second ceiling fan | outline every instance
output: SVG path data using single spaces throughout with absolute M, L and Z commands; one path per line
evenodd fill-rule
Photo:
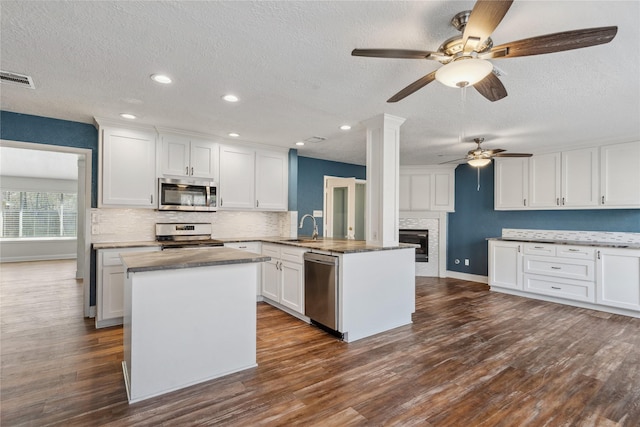
M 490 37 L 509 9 L 513 0 L 494 1 L 490 0 L 478 0 L 471 11 L 460 12 L 452 19 L 451 24 L 462 33 L 445 41 L 436 51 L 431 51 L 396 49 L 354 49 L 351 54 L 357 56 L 387 58 L 420 59 L 436 60 L 444 65 L 438 69 L 420 78 L 387 100 L 391 103 L 399 101 L 435 80 L 452 87 L 460 87 L 473 86 L 479 93 L 490 101 L 496 101 L 508 96 L 505 87 L 493 72 L 493 65 L 487 59 L 510 58 L 543 54 L 576 49 L 608 43 L 614 38 L 617 32 L 617 26 L 602 27 L 574 30 L 533 37 L 495 46 Z

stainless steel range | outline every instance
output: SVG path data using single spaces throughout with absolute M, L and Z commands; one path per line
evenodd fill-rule
M 160 245 L 162 249 L 205 247 L 223 246 L 224 242 L 212 238 L 212 228 L 210 223 L 156 223 L 156 240 Z

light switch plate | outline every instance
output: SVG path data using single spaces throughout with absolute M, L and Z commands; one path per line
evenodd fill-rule
M 313 212 L 313 216 L 318 218 L 322 218 L 323 216 L 323 211 L 321 210 L 314 210 Z

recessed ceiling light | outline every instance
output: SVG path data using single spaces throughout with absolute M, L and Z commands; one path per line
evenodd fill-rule
M 121 113 L 120 115 L 122 118 L 132 120 L 138 118 L 135 115 L 127 113 Z
M 295 143 L 297 144 L 295 145 L 299 146 L 303 146 L 306 144 L 302 141 L 299 141 Z
M 236 96 L 231 94 L 227 94 L 222 97 L 222 99 L 228 102 L 236 102 L 240 99 Z
M 237 133 L 234 132 L 227 134 L 231 137 L 237 137 L 241 136 Z
M 172 79 L 169 77 L 165 75 L 159 74 L 153 74 L 152 76 L 151 74 L 151 79 L 158 83 L 164 84 L 168 84 L 172 82 Z
M 343 130 L 350 130 L 351 128 L 351 126 L 349 125 L 344 125 L 340 126 L 340 129 Z

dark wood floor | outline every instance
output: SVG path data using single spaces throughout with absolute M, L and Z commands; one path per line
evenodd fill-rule
M 91 320 L 82 319 L 82 284 L 74 279 L 75 266 L 72 261 L 1 264 L 1 426 L 34 425 L 96 426 L 101 425 L 276 425 L 335 426 L 360 425 L 482 426 L 599 426 L 640 426 L 640 320 L 489 292 L 487 285 L 450 279 L 417 278 L 417 308 L 413 324 L 347 345 L 320 331 L 265 304 L 258 304 L 258 367 L 130 406 L 127 402 L 120 364 L 122 357 L 122 328 L 95 329 Z

